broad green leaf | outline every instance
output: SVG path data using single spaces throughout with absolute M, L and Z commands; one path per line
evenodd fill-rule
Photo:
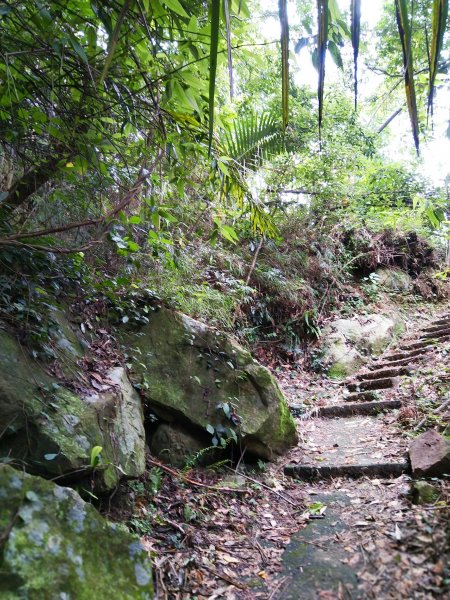
M 432 27 L 432 37 L 430 51 L 429 83 L 428 100 L 428 112 L 432 112 L 435 81 L 439 65 L 439 58 L 442 50 L 448 14 L 448 0 L 433 0 Z
M 230 173 L 224 161 L 220 159 L 217 160 L 217 165 L 221 172 L 225 175 L 229 177 L 230 177 Z
M 233 228 L 229 226 L 225 225 L 221 225 L 219 229 L 220 235 L 226 239 L 227 240 L 234 244 L 239 240 L 238 236 Z
M 408 108 L 414 141 L 417 153 L 419 153 L 419 127 L 414 78 L 412 47 L 412 34 L 411 25 L 409 19 L 408 0 L 395 0 L 397 23 L 402 47 L 404 70 L 405 88 Z
M 210 50 L 209 73 L 209 141 L 208 139 L 209 154 L 211 154 L 212 143 L 214 127 L 214 115 L 215 93 L 216 80 L 217 62 L 218 47 L 220 24 L 220 0 L 211 0 L 211 27 Z
M 168 7 L 170 10 L 179 15 L 183 17 L 189 17 L 188 13 L 186 11 L 178 0 L 164 0 L 164 5 Z
M 328 48 L 333 59 L 337 67 L 341 69 L 343 68 L 343 62 L 341 54 L 339 48 L 335 42 L 331 40 L 329 40 L 328 44 Z
M 88 58 L 83 48 L 80 44 L 75 38 L 71 37 L 70 36 L 69 41 L 69 42 L 72 47 L 76 53 L 81 59 L 85 64 L 89 64 Z
M 281 28 L 281 36 L 280 40 L 281 46 L 282 81 L 282 110 L 283 130 L 287 128 L 289 117 L 289 30 L 287 10 L 287 0 L 279 0 L 279 16 Z
M 103 449 L 102 446 L 94 446 L 91 451 L 90 458 L 90 466 L 94 468 L 99 465 L 100 459 L 100 455 Z
M 354 67 L 354 87 L 355 109 L 356 111 L 357 105 L 358 87 L 357 68 L 359 51 L 360 37 L 361 2 L 361 0 L 351 0 L 351 35 L 353 51 Z

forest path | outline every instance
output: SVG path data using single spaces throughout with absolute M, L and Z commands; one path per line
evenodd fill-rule
M 283 472 L 299 481 L 309 481 L 305 490 L 309 495 L 311 524 L 292 537 L 283 555 L 283 570 L 278 589 L 270 596 L 274 600 L 308 599 L 403 598 L 425 599 L 444 597 L 441 585 L 446 567 L 444 556 L 435 556 L 440 544 L 432 537 L 436 533 L 431 523 L 436 515 L 419 507 L 414 507 L 408 499 L 410 466 L 407 455 L 408 438 L 399 426 L 398 414 L 406 416 L 415 410 L 414 385 L 423 384 L 423 376 L 429 367 L 442 365 L 450 342 L 450 312 L 444 312 L 408 339 L 400 342 L 395 350 L 391 349 L 346 381 L 317 408 L 299 418 L 300 443 L 290 454 Z M 296 416 L 303 407 L 292 403 L 291 409 Z M 444 366 L 443 372 L 433 374 L 444 379 L 449 376 Z M 392 409 L 399 409 L 394 419 Z

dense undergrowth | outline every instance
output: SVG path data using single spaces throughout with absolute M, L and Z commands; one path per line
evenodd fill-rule
M 427 239 L 412 232 L 402 232 L 387 228 L 377 232 L 364 228 L 347 228 L 339 224 L 321 231 L 308 223 L 305 215 L 294 214 L 280 222 L 278 239 L 257 238 L 247 235 L 234 244 L 223 241 L 213 244 L 207 238 L 194 240 L 169 255 L 152 256 L 143 252 L 126 253 L 112 241 L 93 254 L 78 253 L 68 257 L 28 248 L 3 250 L 0 257 L 3 267 L 1 282 L 0 316 L 6 325 L 17 330 L 23 340 L 28 342 L 34 352 L 51 357 L 51 349 L 47 342 L 52 329 L 59 327 L 52 317 L 52 310 L 61 305 L 70 305 L 75 319 L 88 312 L 90 320 L 97 327 L 119 323 L 146 323 L 149 312 L 161 305 L 172 307 L 234 334 L 258 355 L 293 360 L 321 335 L 321 326 L 333 314 L 350 314 L 364 310 L 365 305 L 376 300 L 379 290 L 377 269 L 384 267 L 401 269 L 412 278 L 414 293 L 429 300 L 440 300 L 445 294 L 439 275 L 443 252 L 431 234 Z

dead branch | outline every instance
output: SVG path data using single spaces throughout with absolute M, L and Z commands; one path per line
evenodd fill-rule
M 211 491 L 229 493 L 246 493 L 249 491 L 245 489 L 237 489 L 225 487 L 218 487 L 206 484 L 192 479 L 184 475 L 179 471 L 175 469 L 171 468 L 164 464 L 156 460 L 152 459 L 148 459 L 148 462 L 153 465 L 158 467 L 177 478 L 182 480 L 189 484 L 211 490 Z

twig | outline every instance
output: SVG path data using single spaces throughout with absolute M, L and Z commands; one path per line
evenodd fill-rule
M 274 490 L 265 484 L 242 473 L 239 473 L 241 476 L 266 489 L 284 500 L 293 506 L 297 508 L 298 504 L 288 497 Z M 236 471 L 230 468 L 225 466 L 225 468 L 234 473 L 236 473 Z
M 257 248 L 256 248 L 252 263 L 251 264 L 246 280 L 246 286 L 248 286 L 253 272 L 255 268 L 258 256 L 262 247 L 264 241 L 264 237 L 261 237 L 261 239 Z
M 280 580 L 272 591 L 268 597 L 268 600 L 273 600 L 273 599 L 277 593 L 279 591 L 285 587 L 287 583 L 291 580 L 291 576 L 286 576 Z
M 431 411 L 431 413 L 437 414 L 439 413 L 450 404 L 450 397 L 449 397 L 437 408 Z M 427 414 L 416 426 L 413 431 L 415 431 L 421 428 L 423 424 L 427 421 L 429 415 Z
M 221 573 L 218 571 L 202 563 L 201 567 L 209 571 L 217 577 L 225 581 L 238 588 L 243 590 L 247 589 L 248 586 L 242 584 L 238 581 L 233 578 Z
M 206 484 L 192 479 L 184 475 L 179 471 L 173 469 L 162 463 L 153 459 L 148 459 L 149 463 L 160 468 L 170 474 L 192 485 L 199 487 L 205 488 L 216 492 L 239 493 L 248 493 L 248 489 L 243 489 L 223 487 L 218 487 Z

